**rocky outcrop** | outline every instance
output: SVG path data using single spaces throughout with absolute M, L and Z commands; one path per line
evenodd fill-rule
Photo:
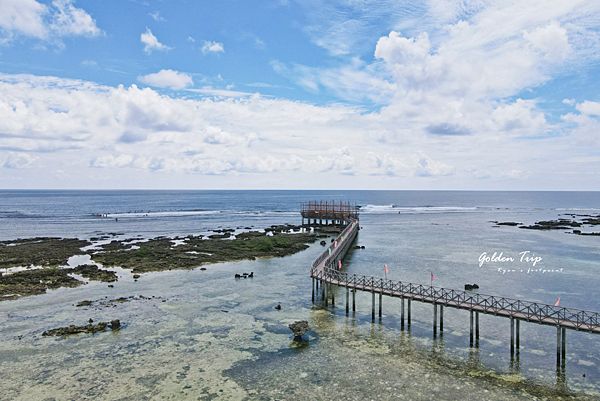
M 292 331 L 294 335 L 294 341 L 301 341 L 303 337 L 300 337 L 306 333 L 306 332 L 310 330 L 310 328 L 307 321 L 297 321 L 289 325 L 289 327 Z

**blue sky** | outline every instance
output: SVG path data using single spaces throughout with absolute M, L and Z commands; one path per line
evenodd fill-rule
M 600 190 L 600 1 L 421 1 L 291 0 L 255 1 L 225 0 L 216 2 L 180 1 L 0 0 L 0 186 L 4 188 L 101 188 L 428 189 Z

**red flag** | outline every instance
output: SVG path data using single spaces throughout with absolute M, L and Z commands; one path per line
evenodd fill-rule
M 431 274 L 431 282 L 433 282 L 434 278 L 434 276 L 432 272 Z
M 554 306 L 559 306 L 560 298 L 561 297 L 559 297 Z
M 339 264 L 339 269 L 343 268 L 342 267 L 342 263 L 340 259 Z
M 388 274 L 388 269 L 387 265 L 384 265 L 385 269 L 385 273 Z

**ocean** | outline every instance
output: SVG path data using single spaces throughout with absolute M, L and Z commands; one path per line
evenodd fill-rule
M 119 270 L 120 280 L 111 288 L 97 281 L 75 288 L 63 288 L 38 296 L 0 302 L 0 399 L 336 399 L 530 399 L 534 396 L 554 397 L 565 391 L 597 397 L 600 393 L 600 336 L 567 330 L 565 383 L 556 383 L 556 328 L 521 322 L 521 348 L 518 361 L 511 360 L 509 319 L 480 315 L 480 348 L 469 348 L 469 312 L 445 308 L 443 336 L 432 338 L 432 305 L 413 302 L 411 330 L 400 330 L 400 300 L 383 299 L 383 319 L 371 322 L 371 297 L 358 291 L 356 315 L 345 315 L 345 291 L 339 288 L 335 308 L 311 303 L 310 264 L 324 248 L 317 242 L 304 251 L 288 257 L 207 265 L 207 270 L 149 272 L 135 283 L 128 271 Z M 600 237 L 575 235 L 564 230 L 538 231 L 495 225 L 495 221 L 527 224 L 564 217 L 600 214 L 600 194 L 592 192 L 366 191 L 5 191 L 0 191 L 0 240 L 37 237 L 93 238 L 112 232 L 116 238 L 153 238 L 208 234 L 212 229 L 245 227 L 264 228 L 274 224 L 301 224 L 300 203 L 313 200 L 350 201 L 360 206 L 360 230 L 356 244 L 366 247 L 352 251 L 344 262 L 345 272 L 382 277 L 387 264 L 390 279 L 428 285 L 448 288 L 463 289 L 465 284 L 479 284 L 479 293 L 540 302 L 587 310 L 600 311 L 597 289 L 600 284 Z M 43 330 L 87 322 L 90 317 L 99 322 L 119 318 L 124 324 L 123 330 L 61 339 L 40 337 Z M 151 298 L 107 308 L 85 309 L 73 307 L 76 302 L 134 295 Z M 305 343 L 295 344 L 287 325 L 296 320 L 307 320 L 312 328 Z M 253 280 L 235 280 L 233 274 L 254 271 Z M 501 255 L 513 261 L 479 261 L 483 256 Z M 582 232 L 593 232 L 595 227 L 583 227 Z

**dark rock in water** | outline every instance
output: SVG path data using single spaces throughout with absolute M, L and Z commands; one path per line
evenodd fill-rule
M 474 290 L 480 289 L 479 288 L 479 286 L 477 284 L 473 284 L 472 286 Z
M 464 290 L 470 291 L 474 289 L 473 286 L 474 285 L 469 284 L 465 284 L 464 288 L 466 289 Z
M 202 271 L 208 270 L 207 269 L 203 267 L 199 269 L 201 270 Z
M 235 278 L 237 279 L 241 278 L 240 274 L 235 274 Z
M 93 301 L 87 300 L 85 300 L 80 302 L 75 306 L 79 307 L 88 306 L 92 305 Z
M 119 330 L 121 326 L 120 321 L 119 319 L 115 319 L 110 322 L 110 326 L 111 330 L 116 331 L 114 330 Z
M 573 234 L 581 234 L 581 230 L 573 230 Z
M 281 305 L 279 304 L 274 308 L 277 310 L 281 310 Z
M 114 288 L 114 285 L 108 285 L 109 288 Z
M 311 329 L 310 328 L 307 321 L 297 321 L 289 325 L 289 327 L 292 331 L 295 337 L 294 338 L 295 341 L 301 341 L 301 336 Z
M 361 249 L 361 246 L 357 245 L 356 246 L 355 245 L 353 249 L 358 250 L 356 249 Z
M 365 246 L 361 246 L 361 249 L 365 249 Z
M 141 277 L 139 274 L 134 274 L 133 277 L 135 279 L 137 279 Z
M 59 336 L 64 337 L 81 333 L 85 333 L 92 334 L 105 331 L 109 323 L 101 322 L 96 325 L 89 324 L 85 326 L 79 326 L 71 325 L 67 327 L 60 328 L 48 330 L 43 332 L 41 336 Z
M 253 278 L 253 272 L 251 272 L 248 276 L 249 278 Z
M 517 226 L 523 223 L 511 222 L 497 222 L 495 223 L 499 226 Z
M 335 239 L 332 238 L 331 241 L 331 243 L 334 243 Z
M 89 321 L 90 324 L 94 322 L 92 318 L 90 318 Z
M 321 242 L 320 240 L 320 245 L 325 246 L 327 245 L 326 241 L 322 240 Z

